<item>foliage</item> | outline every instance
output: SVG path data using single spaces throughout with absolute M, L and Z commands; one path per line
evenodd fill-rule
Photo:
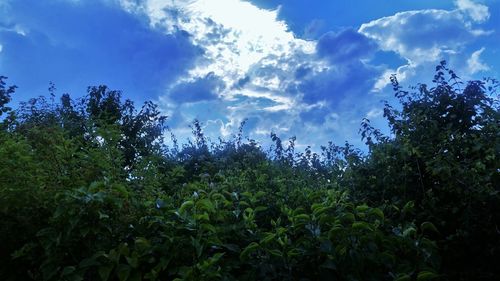
M 360 131 L 370 150 L 366 155 L 347 143 L 341 147 L 330 143 L 316 152 L 309 147 L 303 152 L 295 151 L 295 137 L 284 143 L 275 133 L 270 136 L 274 144 L 267 154 L 254 140 L 243 141 L 243 123 L 234 139 L 212 143 L 204 136 L 202 124 L 197 120 L 192 123 L 193 141 L 170 149 L 163 144 L 165 118 L 153 103 L 148 102 L 138 112 L 131 101 L 121 101 L 121 93 L 103 86 L 90 87 L 85 97 L 74 101 L 65 93 L 57 103 L 54 99 L 55 87 L 51 86 L 52 99 L 40 97 L 21 104 L 15 111 L 6 106 L 16 87 L 6 87 L 4 76 L 0 78 L 0 109 L 6 115 L 0 128 L 0 261 L 0 279 L 5 280 L 396 280 L 494 280 L 500 273 L 496 263 L 500 258 L 499 225 L 500 221 L 498 171 L 500 155 L 498 99 L 494 96 L 499 84 L 494 80 L 470 81 L 465 86 L 443 61 L 437 68 L 433 88 L 421 84 L 405 92 L 394 76 L 392 82 L 400 104 L 396 109 L 386 103 L 385 114 L 392 134 L 386 137 L 363 119 Z

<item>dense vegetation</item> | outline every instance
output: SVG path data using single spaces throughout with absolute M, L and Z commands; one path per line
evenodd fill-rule
M 49 98 L 39 97 L 23 103 L 15 110 L 7 106 L 16 87 L 7 86 L 5 77 L 0 78 L 0 202 L 0 280 L 410 280 L 498 280 L 500 273 L 500 136 L 497 82 L 491 79 L 463 83 L 443 62 L 437 67 L 432 88 L 422 84 L 405 91 L 393 76 L 394 91 L 401 104 L 394 107 L 386 103 L 384 112 L 391 134 L 386 137 L 363 119 L 360 132 L 370 150 L 365 154 L 347 143 L 341 146 L 329 144 L 316 153 L 309 148 L 302 152 L 294 151 L 294 138 L 284 142 L 272 133 L 273 148 L 267 152 L 254 141 L 243 137 L 243 126 L 233 139 L 215 143 L 207 140 L 198 121 L 192 122 L 193 141 L 179 146 L 175 138 L 173 147 L 164 146 L 165 120 L 154 103 L 147 103 L 138 110 L 130 100 L 122 101 L 120 92 L 102 86 L 89 88 L 85 98 L 73 100 L 66 94 L 56 101 L 53 86 Z

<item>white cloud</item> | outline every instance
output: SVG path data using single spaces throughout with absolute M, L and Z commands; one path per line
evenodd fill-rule
M 468 0 L 456 0 L 455 3 L 459 10 L 460 10 L 466 13 L 473 20 L 477 22 L 483 22 L 489 19 L 490 16 L 489 9 L 487 6 L 477 3 L 472 2 L 474 1 Z
M 246 1 L 234 0 L 196 0 L 174 1 L 152 0 L 139 1 L 129 0 L 120 0 L 121 6 L 131 13 L 146 14 L 152 27 L 161 29 L 168 33 L 187 31 L 193 44 L 202 48 L 204 52 L 196 65 L 188 71 L 187 75 L 176 82 L 171 88 L 179 84 L 192 82 L 211 73 L 222 80 L 225 85 L 218 94 L 219 98 L 228 103 L 241 96 L 255 101 L 245 105 L 251 106 L 252 111 L 244 110 L 239 106 L 228 106 L 224 113 L 227 121 L 225 125 L 223 121 L 211 122 L 212 126 L 221 122 L 220 131 L 223 135 L 227 135 L 230 128 L 235 129 L 244 118 L 258 114 L 273 114 L 284 111 L 288 121 L 271 119 L 271 123 L 263 125 L 269 130 L 274 127 L 283 130 L 289 126 L 291 121 L 296 119 L 299 113 L 301 93 L 296 93 L 292 96 L 286 94 L 286 88 L 295 82 L 295 71 L 306 62 L 311 71 L 320 71 L 327 68 L 327 63 L 320 60 L 315 60 L 316 42 L 297 38 L 288 28 L 287 24 L 277 18 L 279 9 L 270 10 L 262 9 Z M 177 103 L 168 97 L 159 99 L 164 103 Z M 163 105 L 171 110 L 172 105 Z M 242 80 L 247 81 L 241 85 Z
M 397 69 L 386 69 L 380 77 L 376 81 L 372 90 L 374 92 L 379 93 L 384 90 L 386 86 L 391 84 L 390 79 L 391 75 L 395 74 L 399 82 L 401 82 L 415 75 L 417 71 L 417 66 L 413 62 L 409 61 L 408 63 L 398 67 Z
M 471 57 L 467 60 L 468 69 L 471 74 L 473 74 L 482 71 L 486 71 L 490 69 L 489 66 L 481 61 L 480 56 L 483 52 L 485 49 L 484 47 L 472 53 Z
M 383 110 L 379 108 L 373 108 L 366 114 L 366 118 L 368 119 L 372 119 L 380 117 L 383 115 Z
M 199 77 L 203 77 L 210 73 L 222 78 L 228 87 L 228 91 L 222 96 L 230 96 L 230 89 L 238 80 L 244 78 L 251 66 L 270 57 L 280 58 L 290 56 L 297 50 L 309 53 L 314 52 L 315 43 L 295 38 L 284 22 L 277 19 L 278 10 L 267 10 L 258 8 L 250 3 L 237 0 L 224 0 L 212 1 L 208 0 L 186 1 L 171 1 L 149 0 L 144 2 L 142 6 L 137 6 L 134 2 L 121 0 L 122 4 L 127 10 L 144 11 L 149 18 L 152 26 L 164 28 L 168 32 L 174 32 L 178 29 L 188 31 L 194 44 L 202 47 L 205 52 L 203 56 L 204 61 L 189 71 L 189 76 L 184 79 L 189 81 Z
M 326 52 L 321 56 L 316 41 L 304 40 L 296 37 L 284 21 L 278 19 L 279 8 L 271 10 L 261 9 L 247 1 L 239 0 L 100 0 L 111 6 L 119 2 L 123 9 L 147 21 L 153 29 L 163 31 L 173 40 L 181 37 L 196 47 L 196 62 L 185 64 L 180 68 L 191 68 L 181 74 L 182 78 L 173 83 L 165 77 L 165 94 L 159 97 L 159 104 L 166 114 L 170 116 L 169 125 L 181 128 L 181 132 L 188 134 L 190 129 L 182 131 L 186 124 L 195 118 L 202 120 L 213 135 L 218 135 L 213 128 L 217 128 L 224 137 L 234 132 L 245 117 L 254 120 L 253 133 L 274 131 L 278 133 L 296 134 L 306 142 L 324 143 L 337 133 L 342 141 L 356 135 L 359 120 L 371 109 L 379 98 L 369 94 L 370 89 L 383 68 L 368 66 L 369 59 L 376 50 L 377 45 L 351 28 L 322 37 Z M 15 26 L 14 32 L 24 35 L 35 34 L 35 30 Z M 76 0 L 57 0 L 68 1 L 83 5 L 86 1 Z M 145 49 L 150 43 L 145 42 L 139 45 Z M 173 53 L 165 53 L 165 57 L 176 57 Z M 154 58 L 162 55 L 155 52 Z M 364 48 L 370 44 L 369 52 Z
M 1 43 L 0 45 L 0 53 L 1 53 L 3 49 L 3 45 Z
M 16 24 L 13 29 L 16 33 L 20 35 L 25 36 L 27 35 L 27 33 L 26 29 L 21 26 L 17 24 Z
M 457 10 L 450 11 L 442 10 L 420 10 L 418 11 L 411 11 L 401 12 L 391 16 L 378 19 L 361 25 L 359 32 L 377 41 L 382 49 L 388 51 L 394 51 L 407 60 L 419 64 L 425 62 L 440 60 L 444 53 L 459 53 L 466 43 L 471 41 L 476 37 L 487 33 L 486 31 L 474 29 L 464 18 L 461 12 Z
M 18 34 L 18 35 L 25 36 L 27 35 L 28 31 L 20 25 L 19 24 L 16 24 L 12 27 L 4 27 L 0 26 L 0 31 L 14 32 Z
M 374 92 L 381 92 L 389 83 L 388 76 L 394 72 L 400 81 L 407 79 L 415 79 L 418 72 L 418 79 L 422 78 L 422 73 L 432 73 L 432 64 L 436 64 L 443 59 L 449 62 L 455 62 L 454 69 L 460 71 L 463 65 L 458 58 L 463 58 L 468 51 L 468 45 L 482 36 L 490 35 L 493 31 L 480 29 L 474 24 L 487 20 L 489 16 L 488 7 L 474 3 L 469 0 L 456 0 L 457 9 L 451 10 L 438 10 L 434 9 L 399 12 L 394 15 L 378 19 L 361 25 L 358 31 L 377 42 L 382 50 L 394 52 L 407 61 L 405 65 L 400 66 L 396 69 L 387 69 L 376 83 L 373 89 Z M 467 72 L 485 70 L 485 66 L 479 62 L 478 58 L 481 52 L 471 56 L 469 69 L 462 70 Z

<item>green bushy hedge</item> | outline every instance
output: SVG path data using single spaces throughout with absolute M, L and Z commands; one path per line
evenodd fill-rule
M 500 151 L 500 123 L 496 80 L 472 81 L 465 84 L 443 62 L 437 67 L 432 89 L 423 84 L 405 91 L 394 77 L 392 81 L 399 106 L 385 105 L 384 114 L 391 130 L 391 136 L 384 136 L 363 119 L 360 132 L 370 151 L 366 154 L 347 144 L 339 147 L 331 143 L 315 152 L 309 148 L 302 152 L 295 151 L 293 138 L 286 147 L 274 133 L 271 153 L 267 153 L 253 140 L 242 140 L 242 127 L 232 140 L 211 143 L 205 138 L 199 121 L 193 123 L 193 142 L 166 148 L 162 141 L 165 130 L 165 119 L 153 103 L 147 103 L 138 111 L 130 100 L 122 101 L 120 91 L 111 91 L 104 86 L 89 88 L 85 98 L 74 100 L 64 94 L 58 102 L 40 97 L 21 104 L 16 110 L 6 107 L 16 87 L 6 87 L 5 77 L 0 77 L 0 113 L 3 119 L 0 130 L 0 279 L 5 280 L 354 280 L 496 280 L 500 274 L 500 187 L 499 183 Z

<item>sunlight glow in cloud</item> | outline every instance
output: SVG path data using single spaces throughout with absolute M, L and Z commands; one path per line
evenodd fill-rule
M 225 0 L 211 1 L 207 0 L 189 1 L 160 1 L 148 0 L 141 6 L 134 6 L 126 1 L 122 1 L 124 6 L 128 9 L 142 10 L 146 12 L 152 26 L 163 28 L 168 32 L 173 32 L 179 29 L 187 31 L 190 35 L 194 44 L 204 48 L 203 60 L 195 67 L 189 71 L 189 75 L 178 83 L 182 83 L 192 81 L 211 73 L 225 81 L 227 91 L 219 94 L 226 97 L 230 97 L 232 90 L 240 78 L 244 79 L 251 66 L 260 62 L 265 63 L 265 59 L 271 57 L 280 58 L 290 56 L 297 50 L 307 53 L 314 52 L 315 43 L 297 39 L 288 31 L 285 23 L 276 19 L 278 10 L 270 11 L 258 8 L 250 3 L 237 0 Z M 271 87 L 273 82 L 273 78 L 252 82 Z M 227 11 L 240 11 L 232 13 Z
M 200 118 L 207 119 L 207 126 L 213 128 L 219 126 L 219 133 L 226 137 L 245 118 L 255 118 L 254 133 L 272 130 L 284 132 L 295 131 L 300 127 L 306 127 L 309 131 L 332 130 L 348 135 L 349 122 L 359 122 L 360 117 L 381 118 L 380 109 L 374 107 L 377 97 L 369 92 L 380 93 L 388 86 L 390 74 L 396 73 L 400 80 L 411 79 L 423 65 L 462 54 L 467 43 L 491 32 L 473 26 L 473 23 L 485 22 L 489 17 L 488 7 L 465 0 L 455 1 L 457 8 L 449 11 L 432 9 L 401 12 L 362 24 L 358 30 L 348 28 L 334 32 L 327 32 L 316 41 L 300 39 L 291 32 L 285 22 L 278 19 L 279 8 L 268 10 L 257 7 L 249 1 L 233 0 L 196 0 L 174 1 L 152 0 L 120 0 L 121 6 L 129 12 L 146 16 L 152 28 L 162 30 L 167 33 L 186 32 L 193 45 L 201 47 L 204 52 L 186 74 L 169 86 L 159 99 L 168 113 L 185 122 L 202 114 L 194 108 L 215 106 L 220 109 L 216 112 L 209 111 Z M 407 62 L 394 69 L 369 64 L 377 49 L 395 53 Z M 479 60 L 480 52 L 471 56 L 469 69 L 472 73 L 486 68 Z M 333 114 L 333 109 L 344 106 L 342 115 Z
M 330 65 L 322 59 L 315 58 L 316 42 L 296 38 L 284 22 L 277 19 L 279 9 L 267 10 L 256 7 L 249 2 L 234 0 L 211 1 L 207 0 L 189 1 L 158 1 L 150 0 L 139 4 L 128 1 L 122 1 L 122 6 L 129 11 L 135 13 L 145 13 L 152 27 L 163 29 L 167 33 L 182 30 L 188 32 L 194 45 L 202 47 L 204 52 L 198 62 L 187 74 L 167 89 L 167 95 L 160 98 L 169 114 L 187 114 L 178 108 L 185 107 L 182 102 L 196 102 L 201 100 L 181 98 L 182 93 L 175 90 L 183 85 L 196 83 L 205 77 L 210 76 L 220 79 L 224 86 L 219 88 L 212 98 L 232 102 L 243 98 L 253 100 L 245 104 L 254 110 L 242 110 L 241 106 L 229 106 L 220 113 L 219 120 L 215 123 L 220 124 L 220 134 L 227 135 L 230 129 L 234 130 L 243 119 L 254 116 L 260 120 L 259 124 L 264 126 L 269 133 L 270 128 L 287 131 L 298 116 L 301 107 L 300 102 L 301 93 L 287 94 L 287 87 L 297 88 L 295 74 L 298 68 L 308 60 L 308 72 L 320 72 L 328 69 Z M 287 117 L 280 120 L 273 118 L 270 122 L 265 114 L 287 111 Z M 200 92 L 199 97 L 206 96 Z M 239 11 L 233 13 L 227 11 Z

